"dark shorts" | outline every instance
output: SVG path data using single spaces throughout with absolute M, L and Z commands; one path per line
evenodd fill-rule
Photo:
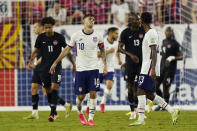
M 175 73 L 176 75 L 176 70 L 165 70 L 161 71 L 160 77 L 157 78 L 157 81 L 160 83 L 164 83 L 162 84 L 166 87 L 170 87 L 174 79 Z
M 49 71 L 43 71 L 40 73 L 41 83 L 42 81 L 42 86 L 45 88 L 50 88 L 51 84 L 51 83 L 55 83 L 60 85 L 61 83 L 61 78 L 62 74 L 61 76 L 62 69 L 59 67 L 58 69 L 57 67 L 54 73 L 55 74 L 50 74 Z
M 40 71 L 35 71 L 34 69 L 32 79 L 32 83 L 35 83 L 41 85 Z
M 89 70 L 91 71 L 86 71 L 76 72 L 75 81 L 74 91 L 76 95 L 82 94 L 86 94 L 90 92 L 91 91 L 99 91 L 100 89 L 99 73 L 99 70 Z
M 104 73 L 100 73 L 99 76 L 100 83 L 104 82 L 103 81 L 103 80 L 107 81 L 105 80 L 109 80 L 113 81 L 114 76 L 114 72 L 109 72 L 105 75 L 102 74 Z
M 124 80 L 128 82 L 131 81 L 137 82 L 139 74 L 140 74 L 141 66 L 133 66 L 133 65 L 128 63 L 127 65 L 126 63 L 126 66 L 124 74 Z
M 155 92 L 156 90 L 155 80 L 152 80 L 150 76 L 141 74 L 139 75 L 138 84 L 138 88 L 141 88 L 150 92 Z

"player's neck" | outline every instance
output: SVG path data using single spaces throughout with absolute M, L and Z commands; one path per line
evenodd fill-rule
M 107 39 L 110 44 L 113 44 L 114 41 L 112 37 L 111 38 L 109 35 Z
M 134 32 L 138 30 L 138 27 L 134 26 L 132 26 L 130 27 L 131 31 L 133 31 Z
M 54 32 L 50 32 L 52 33 L 46 33 L 47 38 L 48 37 L 52 37 L 54 34 Z
M 144 31 L 147 32 L 152 28 L 148 25 L 144 25 L 143 28 L 144 26 Z
M 93 33 L 93 28 L 84 28 L 83 31 L 85 34 L 89 34 Z

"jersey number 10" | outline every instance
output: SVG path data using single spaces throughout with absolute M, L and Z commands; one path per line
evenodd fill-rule
M 84 50 L 84 43 L 78 43 L 79 49 L 80 50 Z

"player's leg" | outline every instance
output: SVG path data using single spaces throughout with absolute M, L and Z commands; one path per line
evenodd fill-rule
M 32 80 L 31 88 L 32 100 L 32 107 L 33 111 L 32 109 L 32 114 L 27 116 L 28 117 L 24 117 L 24 119 L 39 119 L 38 110 L 39 94 L 39 90 L 41 83 L 40 76 L 39 78 L 39 73 L 38 71 L 34 71 L 33 73 Z
M 76 99 L 77 112 L 80 120 L 81 124 L 86 125 L 87 123 L 87 121 L 82 111 L 82 107 L 83 101 L 87 93 L 89 92 L 87 88 L 87 83 L 86 79 L 88 74 L 87 71 L 84 71 L 80 72 L 76 72 L 75 79 L 74 91 L 77 96 Z
M 99 71 L 97 70 L 91 70 L 93 71 L 88 71 L 88 81 L 87 85 L 89 90 L 90 96 L 90 108 L 89 106 L 90 110 L 89 115 L 88 125 L 92 126 L 96 126 L 95 125 L 93 121 L 94 116 L 95 114 L 97 101 L 96 97 L 97 99 L 97 91 L 101 90 L 100 89 L 99 75 Z
M 113 86 L 113 80 L 114 72 L 107 72 L 109 73 L 105 76 L 106 84 L 106 88 L 104 90 L 104 94 L 101 101 L 100 106 L 101 112 L 104 113 L 105 111 L 105 106 L 106 102 L 111 95 L 111 90 Z

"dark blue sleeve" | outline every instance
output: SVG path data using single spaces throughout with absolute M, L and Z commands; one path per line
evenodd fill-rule
M 36 40 L 35 45 L 34 47 L 39 49 L 39 47 L 40 49 L 42 45 L 41 42 L 41 36 L 39 35 Z

